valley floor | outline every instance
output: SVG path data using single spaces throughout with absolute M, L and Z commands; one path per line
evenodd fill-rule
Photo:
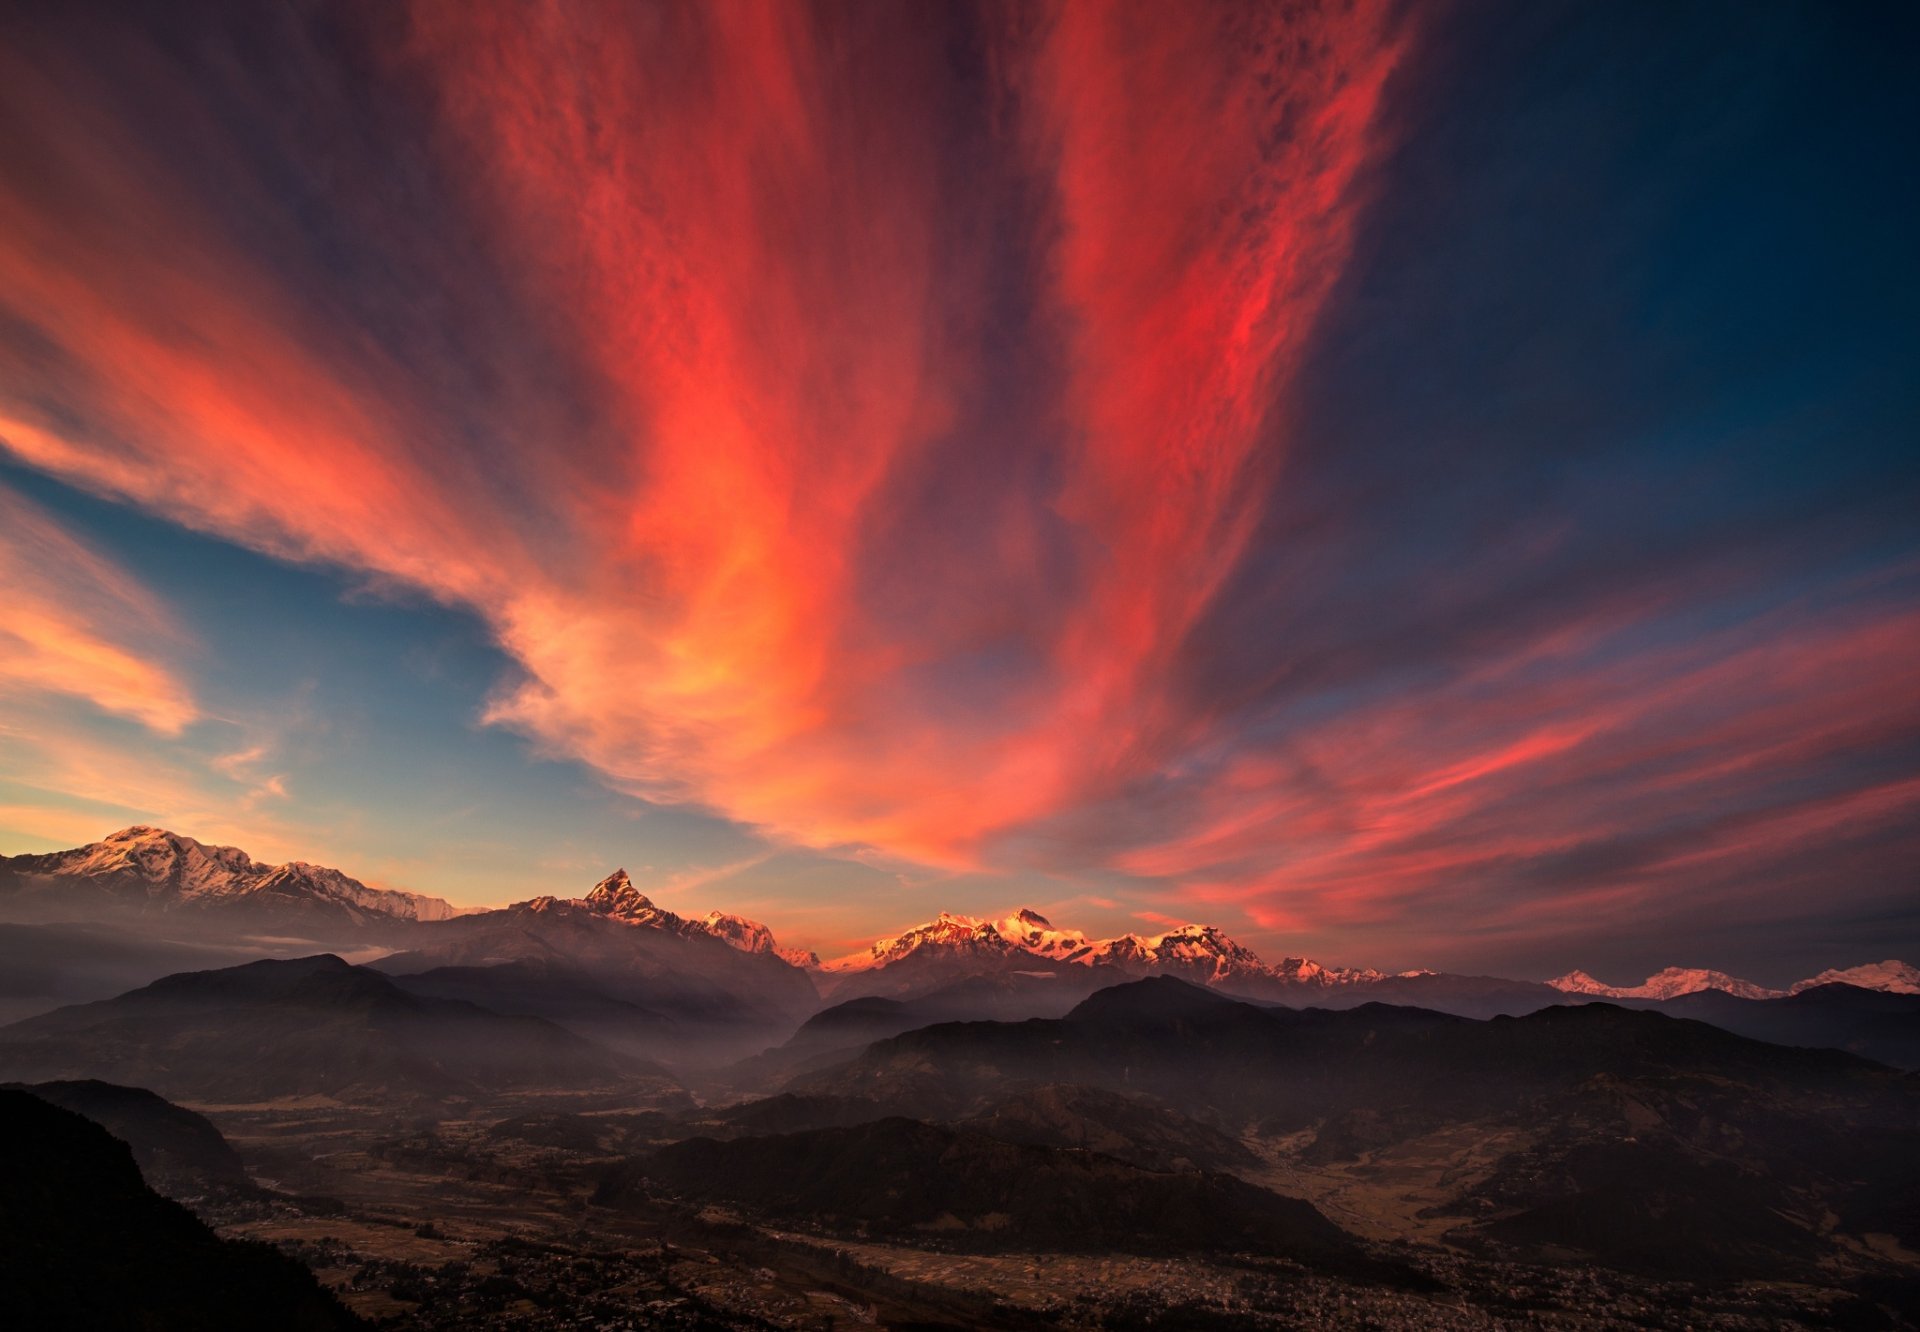
M 970 1251 L 930 1238 L 915 1244 L 831 1236 L 662 1198 L 640 1207 L 602 1208 L 589 1201 L 608 1155 L 499 1136 L 495 1125 L 512 1115 L 561 1110 L 613 1119 L 633 1112 L 603 1098 L 536 1098 L 451 1118 L 365 1113 L 319 1101 L 258 1106 L 202 1106 L 277 1195 L 261 1201 L 201 1205 L 221 1233 L 269 1241 L 304 1261 L 353 1311 L 387 1329 L 891 1328 L 1165 1328 L 1580 1329 L 1609 1328 L 1786 1329 L 1890 1325 L 1887 1300 L 1844 1288 L 1782 1283 L 1698 1283 L 1653 1280 L 1580 1264 L 1552 1267 L 1497 1261 L 1440 1242 L 1457 1220 L 1432 1215 L 1433 1204 L 1451 1190 L 1435 1171 L 1509 1150 L 1508 1142 L 1409 1144 L 1379 1159 L 1331 1167 L 1307 1163 L 1287 1140 L 1259 1143 L 1258 1183 L 1314 1201 L 1335 1220 L 1370 1241 L 1380 1273 L 1340 1280 L 1276 1258 L 1198 1258 Z

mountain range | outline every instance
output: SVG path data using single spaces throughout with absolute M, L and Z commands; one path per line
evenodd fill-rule
M 1818 987 L 1836 984 L 1900 994 L 1920 994 L 1920 968 L 1891 959 L 1844 969 L 1830 969 L 1783 989 L 1771 989 L 1715 970 L 1669 967 L 1632 986 L 1611 986 L 1578 969 L 1547 983 L 1566 993 L 1618 999 L 1668 999 L 1715 990 L 1744 999 L 1768 999 L 1800 994 Z
M 856 1098 L 872 1113 L 951 1123 L 990 1121 L 1011 1092 L 1066 1086 L 1137 1098 L 1237 1138 L 1297 1141 L 1301 1161 L 1335 1169 L 1345 1163 L 1438 1158 L 1450 1197 L 1434 1215 L 1458 1215 L 1461 1243 L 1537 1254 L 1559 1244 L 1622 1266 L 1750 1276 L 1805 1269 L 1843 1233 L 1920 1242 L 1920 1218 L 1906 1201 L 1920 1180 L 1920 1092 L 1911 1077 L 1842 1052 L 1762 1044 L 1702 1023 L 1600 1003 L 1550 1007 L 1525 1017 L 1478 1020 L 1372 1003 L 1347 1011 L 1261 1007 L 1165 976 L 1103 989 L 1059 1020 L 934 1025 L 871 1044 L 845 1062 L 795 1081 L 798 1095 Z M 1505 1143 L 1468 1171 L 1453 1154 Z M 714 1170 L 740 1168 L 716 1157 Z
M 76 913 L 130 910 L 142 914 L 205 915 L 247 918 L 253 923 L 333 928 L 452 919 L 460 910 L 436 896 L 371 887 L 335 869 L 297 861 L 276 865 L 258 862 L 236 847 L 212 846 L 166 830 L 140 825 L 117 831 L 96 844 L 51 853 L 0 856 L 0 898 L 13 918 L 73 919 Z
M 1214 1296 L 1182 1285 L 1195 1254 L 1259 1276 L 1264 1300 L 1334 1300 L 1295 1320 L 1330 1326 L 1361 1287 L 1403 1313 L 1368 1325 L 1443 1326 L 1460 1298 L 1505 1309 L 1525 1271 L 1567 1270 L 1584 1308 L 1611 1309 L 1616 1272 L 1643 1282 L 1823 1290 L 1837 1326 L 1894 1326 L 1875 1311 L 1913 1305 L 1920 1216 L 1919 1066 L 1920 988 L 1905 963 L 1879 962 L 1772 991 L 1720 972 L 1668 970 L 1634 986 L 1328 967 L 1297 956 L 1272 965 L 1219 929 L 1198 925 L 1097 940 L 1028 909 L 989 919 L 947 914 L 822 966 L 744 916 L 666 910 L 619 870 L 585 891 L 448 914 L 343 890 L 337 871 L 278 866 L 150 829 L 84 849 L 7 861 L 12 902 L 62 916 L 0 926 L 0 1000 L 60 999 L 0 1029 L 0 1079 L 79 1112 L 126 1139 L 150 1186 L 232 1219 L 295 1220 L 356 1300 L 427 1299 L 456 1327 L 509 1292 L 461 1251 L 436 1269 L 339 1261 L 332 1208 L 419 1206 L 397 1241 L 435 1246 L 445 1202 L 562 1218 L 570 1233 L 654 1233 L 739 1268 L 743 1290 L 777 1279 L 907 1303 L 886 1325 L 1039 1327 L 1060 1319 L 998 1318 L 999 1301 L 927 1303 L 926 1268 L 1014 1258 L 1022 1272 L 1151 1259 L 1183 1301 L 1178 1318 L 1125 1322 L 1106 1287 L 1078 1292 L 1118 1318 L 1085 1326 L 1273 1326 L 1188 1318 Z M 564 1279 L 550 1308 L 576 1310 L 579 1285 L 605 1270 L 616 1314 L 633 1272 L 519 1250 L 513 1276 Z M 67 1152 L 122 1220 L 153 1205 L 90 1167 L 70 1125 L 28 1108 L 33 1139 Z M 660 1291 L 695 1270 L 661 1250 Z M 301 942 L 307 929 L 341 936 L 349 958 Z M 239 960 L 261 945 L 306 948 L 300 957 Z M 273 918 L 296 927 L 264 941 L 253 932 Z M 902 1254 L 914 1282 L 874 1266 Z
M 539 895 L 499 909 L 456 908 L 441 899 L 369 886 L 337 870 L 300 862 L 272 865 L 162 829 L 136 825 L 90 845 L 53 853 L 0 857 L 0 916 L 8 917 L 3 951 L 21 963 L 0 991 L 0 1016 L 30 1015 L 76 999 L 98 998 L 166 972 L 160 958 L 222 960 L 206 947 L 268 949 L 251 931 L 280 931 L 270 946 L 298 954 L 305 939 L 357 957 L 387 953 L 376 965 L 417 997 L 469 1001 L 505 1015 L 550 1019 L 628 1054 L 719 1065 L 794 1038 L 817 1056 L 841 1036 L 874 1039 L 932 1021 L 1056 1017 L 1097 990 L 1128 979 L 1165 974 L 1236 996 L 1295 1006 L 1345 1008 L 1381 1001 L 1477 1017 L 1525 1014 L 1553 1004 L 1585 1001 L 1667 1002 L 1711 991 L 1750 1001 L 1775 1001 L 1835 984 L 1896 994 L 1920 994 L 1920 970 L 1895 960 L 1821 973 L 1779 991 L 1715 970 L 1669 968 L 1636 985 L 1615 987 L 1577 970 L 1550 982 L 1333 966 L 1295 955 L 1273 964 L 1214 926 L 1188 923 L 1159 933 L 1094 938 L 1027 908 L 989 919 L 950 912 L 824 964 L 808 951 L 783 947 L 766 924 L 721 910 L 684 916 L 657 904 L 620 868 L 579 896 Z M 162 933 L 187 935 L 201 951 L 162 948 Z M 1906 1037 L 1879 1030 L 1866 1036 L 1894 1050 Z M 900 1007 L 838 1008 L 859 1000 L 891 1001 Z M 1745 1014 L 1741 1020 L 1772 1030 L 1783 1024 Z M 98 974 L 102 981 L 89 991 L 75 978 Z M 115 936 L 102 930 L 143 921 Z

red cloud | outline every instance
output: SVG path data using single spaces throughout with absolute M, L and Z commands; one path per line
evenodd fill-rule
M 1159 706 L 1166 659 L 1234 563 L 1273 460 L 1265 454 L 1289 372 L 1343 256 L 1375 103 L 1392 55 L 1375 5 L 1296 20 L 1157 8 L 1063 7 L 1027 36 L 994 36 L 1004 105 L 1054 231 L 1037 316 L 1068 330 L 1057 400 L 1024 417 L 1007 456 L 1053 454 L 1051 487 L 940 552 L 926 601 L 960 609 L 923 639 L 866 618 L 855 560 L 903 477 L 927 471 L 964 395 L 980 391 L 987 259 L 970 182 L 934 149 L 969 90 L 955 80 L 944 46 L 903 11 L 876 9 L 855 42 L 787 5 L 668 9 L 653 26 L 557 10 L 539 17 L 427 4 L 388 73 L 423 85 L 443 152 L 522 292 L 597 387 L 596 409 L 624 444 L 525 437 L 516 469 L 532 483 L 503 506 L 468 485 L 403 364 L 312 318 L 269 272 L 230 252 L 221 221 L 151 177 L 120 126 L 96 124 L 54 73 L 16 69 L 38 123 L 72 125 L 82 177 L 10 200 L 5 275 L 22 311 L 62 311 L 46 328 L 85 379 L 86 436 L 27 430 L 9 437 L 22 460 L 281 554 L 332 560 L 415 585 L 480 611 L 528 674 L 489 714 L 653 797 L 696 800 L 810 843 L 866 842 L 920 858 L 965 863 L 986 838 L 1178 754 L 1180 721 Z M 1040 665 L 1007 691 L 958 712 L 903 678 L 1006 629 L 967 606 L 981 582 L 997 597 L 1030 580 L 1040 526 L 1065 531 L 1079 593 L 1018 649 Z M 138 218 L 159 243 L 130 248 L 121 230 L 77 218 Z M 244 194 L 236 203 L 284 226 L 274 199 Z
M 1909 622 L 1816 620 L 1794 644 L 1715 641 L 1604 666 L 1591 654 L 1658 607 L 1575 607 L 1474 674 L 1242 737 L 1175 680 L 1181 654 L 1245 558 L 1286 460 L 1297 372 L 1346 259 L 1382 137 L 1380 104 L 1405 42 L 1383 2 L 1303 7 L 1067 4 L 939 25 L 901 4 L 814 13 L 789 4 L 515 8 L 422 0 L 377 38 L 366 75 L 401 140 L 390 175 L 359 178 L 320 153 L 326 219 L 367 246 L 351 293 L 259 150 L 191 76 L 123 34 L 94 33 L 85 58 L 27 38 L 0 47 L 0 146 L 31 168 L 0 177 L 0 307 L 32 340 L 0 343 L 6 445 L 19 461 L 259 549 L 370 574 L 473 610 L 524 670 L 488 713 L 644 796 L 698 802 L 814 846 L 857 843 L 944 865 L 1033 853 L 1171 879 L 1268 917 L 1375 917 L 1423 888 L 1558 854 L 1650 820 L 1632 801 L 1709 788 L 1733 810 L 1790 801 L 1755 785 L 1845 746 L 1855 726 L 1907 725 L 1898 673 L 1914 646 Z M 169 159 L 126 110 L 129 88 L 165 105 L 193 160 Z M 123 707 L 163 728 L 191 714 L 149 681 Z M 1876 818 L 1899 793 L 1819 808 Z M 366 296 L 368 270 L 406 292 L 386 307 Z M 339 71 L 301 65 L 299 87 L 325 86 Z M 1729 816 L 1714 845 L 1756 844 Z M 433 226 L 410 216 L 413 189 L 434 205 Z

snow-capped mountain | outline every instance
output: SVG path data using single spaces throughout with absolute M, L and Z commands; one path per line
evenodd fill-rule
M 0 892 L 55 910 L 91 896 L 117 906 L 164 912 L 240 909 L 287 917 L 316 916 L 353 924 L 405 921 L 443 921 L 460 913 L 443 899 L 416 893 L 373 888 L 337 870 L 300 861 L 279 865 L 257 862 L 239 848 L 207 845 L 164 829 L 134 825 L 95 843 L 61 852 L 0 857 Z
M 781 947 L 767 925 L 733 913 L 715 910 L 698 919 L 683 917 L 654 903 L 633 884 L 625 868 L 617 869 L 595 886 L 584 898 L 574 900 L 578 906 L 595 913 L 637 927 L 653 928 L 688 937 L 702 935 L 715 937 L 741 952 L 777 956 L 790 965 L 806 969 L 819 967 L 819 958 L 808 950 Z
M 1075 967 L 1110 969 L 1124 975 L 1173 974 L 1207 985 L 1260 984 L 1332 986 L 1380 979 L 1380 972 L 1326 967 L 1304 958 L 1287 958 L 1277 965 L 1266 964 L 1256 953 L 1209 925 L 1186 924 L 1156 935 L 1129 934 L 1107 939 L 1091 939 L 1079 930 L 1060 928 L 1031 908 L 1022 908 L 1002 918 L 986 919 L 946 912 L 901 934 L 878 940 L 865 951 L 829 961 L 822 967 L 827 974 L 849 976 L 895 967 L 911 959 L 941 958 L 950 969 L 971 959 L 986 969 L 1005 969 L 1035 960 Z
M 1708 990 L 1720 990 L 1741 998 L 1756 999 L 1776 998 L 1785 992 L 1766 988 L 1716 970 L 1668 967 L 1636 986 L 1611 986 L 1582 971 L 1576 970 L 1547 983 L 1566 993 L 1598 997 L 1663 1000 Z
M 950 955 L 971 954 L 1003 959 L 1026 951 L 1021 946 L 1004 937 L 992 922 L 942 911 L 933 921 L 914 927 L 898 935 L 877 940 L 867 950 L 822 963 L 822 969 L 829 973 L 841 973 L 871 971 L 898 964 L 912 957 L 935 952 Z
M 590 911 L 631 925 L 661 929 L 686 935 L 700 929 L 692 922 L 656 905 L 635 886 L 625 868 L 619 868 L 595 885 L 578 904 Z
M 1788 992 L 1796 994 L 1815 987 L 1830 984 L 1846 984 L 1861 988 L 1901 994 L 1920 994 L 1920 968 L 1904 962 L 1890 959 L 1882 962 L 1865 964 L 1851 968 L 1826 970 L 1815 976 L 1795 983 Z
M 1744 999 L 1773 999 L 1829 984 L 1841 984 L 1893 993 L 1920 994 L 1920 970 L 1906 963 L 1891 959 L 1844 969 L 1831 969 L 1795 983 L 1786 990 L 1771 989 L 1717 970 L 1669 967 L 1633 986 L 1611 986 L 1578 969 L 1547 983 L 1565 993 L 1605 998 L 1665 1000 L 1715 989 Z

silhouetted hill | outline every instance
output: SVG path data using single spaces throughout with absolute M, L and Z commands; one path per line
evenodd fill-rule
M 293 1096 L 324 1095 L 349 1100 L 476 1095 L 503 1089 L 589 1087 L 632 1079 L 633 1073 L 618 1057 L 541 1019 L 502 1016 L 471 1004 L 410 996 L 383 975 L 325 955 L 289 961 L 262 961 L 222 970 L 174 975 L 114 999 L 62 1009 L 0 1029 L 0 1073 L 27 1080 L 91 1077 L 151 1087 L 170 1098 L 222 1102 L 255 1102 Z
M 1016 1021 L 1034 1017 L 1060 1017 L 1104 984 L 1117 983 L 1118 977 L 1081 968 L 1078 972 L 1044 976 L 975 976 L 908 999 L 866 996 L 833 1005 L 810 1017 L 787 1043 L 788 1050 L 860 1045 L 908 1030 L 940 1022 L 981 1020 Z
M 1570 997 L 1546 984 L 1495 977 L 1432 973 L 1388 976 L 1343 987 L 1274 994 L 1286 1004 L 1299 1007 L 1350 1008 L 1372 1003 L 1414 1007 L 1479 1019 L 1501 1016 L 1523 1016 L 1549 1006 L 1567 1003 Z
M 0 1089 L 0 1251 L 5 1254 L 6 1280 L 0 1283 L 0 1325 L 23 1329 L 86 1329 L 93 1332 L 224 1332 L 245 1327 L 317 1332 L 364 1326 L 322 1289 L 304 1267 L 265 1245 L 222 1241 L 182 1206 L 161 1197 L 143 1183 L 128 1146 L 88 1119 L 25 1093 Z
M 1556 1006 L 1522 1017 L 1480 1021 L 1378 1004 L 1341 1012 L 1258 1007 L 1162 977 L 1102 991 L 1060 1021 L 940 1024 L 879 1042 L 846 1065 L 800 1081 L 795 1090 L 868 1098 L 930 1119 L 961 1120 L 1006 1097 L 1061 1083 L 1147 1097 L 1231 1135 L 1307 1133 L 1305 1157 L 1327 1164 L 1349 1161 L 1450 1128 L 1469 1125 L 1478 1141 L 1500 1133 L 1525 1143 L 1498 1163 L 1468 1217 L 1480 1221 L 1543 1212 L 1538 1240 L 1518 1222 L 1499 1233 L 1544 1253 L 1549 1226 L 1590 1226 L 1600 1261 L 1628 1261 L 1630 1246 L 1600 1240 L 1635 1229 L 1638 1203 L 1577 1164 L 1599 1146 L 1625 1143 L 1619 1178 L 1664 1178 L 1680 1201 L 1662 1205 L 1675 1217 L 1739 1215 L 1757 1205 L 1789 1227 L 1755 1224 L 1729 1232 L 1724 1261 L 1807 1267 L 1832 1246 L 1821 1219 L 1831 1212 L 1854 1234 L 1904 1233 L 1914 1218 L 1889 1178 L 1920 1186 L 1920 1082 L 1842 1052 L 1768 1045 L 1700 1023 L 1604 1004 Z
M 1430 1119 L 1485 1112 L 1607 1072 L 1619 1078 L 1665 1074 L 1736 1079 L 1759 1090 L 1873 1102 L 1893 1097 L 1900 1080 L 1885 1069 L 1840 1053 L 1765 1045 L 1698 1023 L 1601 1004 L 1554 1007 L 1520 1018 L 1471 1019 L 1375 1003 L 1344 1011 L 1263 1008 L 1164 977 L 1103 990 L 1057 1021 L 942 1024 L 878 1042 L 849 1064 L 797 1083 L 794 1090 L 890 1098 L 900 1089 L 944 1101 L 944 1117 L 968 1112 L 975 1100 L 1003 1094 L 1009 1083 L 1072 1083 L 1145 1093 L 1190 1113 L 1290 1130 L 1351 1107 L 1405 1107 Z
M 484 912 L 416 928 L 408 951 L 379 961 L 377 969 L 397 978 L 458 969 L 465 996 L 483 1004 L 534 1011 L 554 1001 L 560 982 L 573 987 L 580 1002 L 614 1001 L 655 1016 L 637 1017 L 623 1046 L 665 1060 L 707 1064 L 728 1062 L 784 1038 L 819 1005 L 810 977 L 772 953 L 743 951 L 710 934 L 646 927 L 563 901 L 545 898 L 501 910 Z M 536 995 L 531 979 L 545 972 L 549 992 Z
M 1061 1017 L 1092 991 L 1118 981 L 1111 968 L 1062 968 L 1048 974 L 976 975 L 908 999 L 868 995 L 834 1004 L 812 1015 L 782 1044 L 738 1061 L 723 1072 L 724 1083 L 742 1090 L 772 1090 L 791 1078 L 844 1060 L 871 1042 L 936 1023 L 984 1020 L 1011 1021 L 1035 1017 Z
M 0 1026 L 68 1005 L 111 997 L 170 974 L 230 965 L 274 950 L 257 947 L 241 952 L 226 944 L 184 942 L 156 936 L 151 928 L 125 928 L 102 924 L 30 924 L 0 923 Z
M 23 1091 L 90 1119 L 130 1146 L 146 1184 L 168 1197 L 182 1198 L 218 1193 L 250 1195 L 260 1192 L 247 1173 L 237 1152 L 209 1120 L 146 1089 L 90 1080 L 7 1085 L 7 1090 Z
M 546 961 L 525 961 L 486 966 L 453 966 L 391 977 L 397 987 L 420 997 L 468 1002 L 505 1015 L 543 1018 L 595 1043 L 642 1060 L 681 1038 L 679 1025 L 663 1013 L 606 994 L 589 974 L 569 965 Z
M 1773 999 L 1749 999 L 1712 989 L 1661 1001 L 1619 1001 L 1625 1006 L 1652 1009 L 1672 1016 L 1696 1019 L 1750 1038 L 1786 1045 L 1840 1049 L 1900 1068 L 1920 1068 L 1920 995 L 1871 990 L 1834 982 Z
M 609 1174 L 595 1200 L 615 1207 L 651 1188 L 687 1197 L 741 1203 L 772 1218 L 815 1221 L 834 1229 L 998 1248 L 1128 1252 L 1227 1251 L 1282 1254 L 1309 1259 L 1336 1259 L 1354 1254 L 1351 1240 L 1312 1206 L 1220 1174 L 1157 1174 L 1096 1153 L 1025 1145 L 896 1117 L 860 1125 L 722 1142 L 703 1138 L 670 1146 Z

